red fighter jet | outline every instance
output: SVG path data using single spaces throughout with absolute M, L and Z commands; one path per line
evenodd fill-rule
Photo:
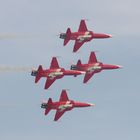
M 74 70 L 65 70 L 64 68 L 60 68 L 58 63 L 56 57 L 53 57 L 51 63 L 50 69 L 44 70 L 43 69 L 41 65 L 38 67 L 38 70 L 33 70 L 31 73 L 32 76 L 35 76 L 35 83 L 37 83 L 40 79 L 42 77 L 46 77 L 47 79 L 45 86 L 45 89 L 48 89 L 56 79 L 59 79 L 66 75 L 74 76 L 76 77 L 78 75 L 84 74 L 84 72 L 76 70 L 72 71 Z
M 108 70 L 121 68 L 123 66 L 116 65 L 104 64 L 100 62 L 97 61 L 96 56 L 94 52 L 91 52 L 89 59 L 88 64 L 82 64 L 80 59 L 79 61 L 78 59 L 77 65 L 71 65 L 71 70 L 76 70 L 85 71 L 86 73 L 84 78 L 83 83 L 87 83 L 90 78 L 96 73 L 98 73 L 102 71 L 103 70 Z
M 55 116 L 54 121 L 56 121 L 67 111 L 69 111 L 73 109 L 73 108 L 77 108 L 84 107 L 94 106 L 96 104 L 92 104 L 86 103 L 76 102 L 72 100 L 69 100 L 68 96 L 67 95 L 66 90 L 62 90 L 61 97 L 60 95 L 60 100 L 57 102 L 52 102 L 52 100 L 50 97 L 47 103 L 42 103 L 41 108 L 45 109 L 45 115 L 47 115 L 50 111 L 50 110 L 54 109 L 52 110 L 57 110 Z
M 73 52 L 76 52 L 84 43 L 92 40 L 93 39 L 97 39 L 108 38 L 112 37 L 111 35 L 99 33 L 94 33 L 93 31 L 89 31 L 87 28 L 85 21 L 86 20 L 81 20 L 80 25 L 78 31 L 79 32 L 71 32 L 70 28 L 67 29 L 66 33 L 61 33 L 60 36 L 61 39 L 64 39 L 64 45 L 63 43 L 64 47 L 70 40 L 75 40 L 75 44 L 74 47 Z

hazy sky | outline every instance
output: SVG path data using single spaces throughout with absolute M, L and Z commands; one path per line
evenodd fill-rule
M 119 0 L 115 1 L 109 0 L 104 1 L 98 0 L 73 0 L 69 1 L 63 0 L 58 1 L 56 0 L 23 0 L 3 0 L 0 5 L 0 68 L 4 66 L 11 67 L 15 69 L 10 72 L 0 71 L 0 138 L 4 140 L 28 140 L 49 139 L 54 140 L 58 139 L 65 140 L 78 139 L 83 140 L 87 139 L 102 140 L 139 140 L 140 138 L 140 90 L 140 78 L 139 74 L 140 68 L 140 27 L 140 11 L 139 7 L 140 3 L 138 0 Z M 91 51 L 97 51 L 96 55 L 99 61 L 110 64 L 115 64 L 122 65 L 124 69 L 108 71 L 104 71 L 96 75 L 90 80 L 88 84 L 82 84 L 83 76 L 73 77 L 66 77 L 54 83 L 49 90 L 44 90 L 45 79 L 40 80 L 38 84 L 34 84 L 34 77 L 30 77 L 30 72 L 20 72 L 19 67 L 37 68 L 41 63 L 45 69 L 49 67 L 52 56 L 59 56 L 59 65 L 69 70 L 71 63 L 76 63 L 79 58 L 85 63 L 87 62 Z M 101 40 L 94 40 L 83 45 L 77 54 L 72 53 L 74 42 L 72 41 L 65 47 L 63 47 L 63 40 L 59 39 L 58 34 L 66 31 L 67 27 L 71 27 L 72 32 L 77 30 L 81 19 L 89 19 L 86 22 L 89 29 L 98 32 L 112 34 L 114 38 Z M 78 101 L 94 103 L 97 105 L 93 108 L 75 109 L 70 112 L 65 113 L 63 117 L 57 122 L 53 122 L 55 111 L 51 111 L 48 116 L 44 116 L 44 111 L 39 107 L 42 101 L 52 97 L 54 101 L 58 100 L 62 89 L 69 89 L 68 94 L 69 98 Z

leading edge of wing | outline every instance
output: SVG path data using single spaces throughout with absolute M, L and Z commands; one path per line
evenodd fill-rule
M 47 89 L 53 84 L 56 79 L 57 78 L 49 79 L 51 78 L 47 78 L 45 85 L 45 89 Z
M 82 42 L 80 42 L 76 40 L 75 43 L 73 50 L 73 52 L 77 52 L 79 49 L 84 43 L 84 41 Z
M 87 83 L 91 77 L 96 73 L 94 72 L 90 73 L 86 73 L 84 78 L 83 83 Z
M 57 109 L 55 116 L 54 121 L 57 121 L 59 118 L 60 120 L 60 118 L 65 112 L 65 110 L 62 111 L 58 110 Z

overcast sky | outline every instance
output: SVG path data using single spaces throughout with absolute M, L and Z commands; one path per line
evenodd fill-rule
M 87 139 L 102 140 L 129 140 L 140 139 L 140 109 L 140 78 L 139 74 L 140 68 L 140 27 L 140 11 L 139 7 L 140 3 L 138 0 L 119 0 L 115 1 L 109 0 L 104 1 L 98 0 L 73 0 L 69 1 L 63 0 L 58 1 L 56 0 L 23 0 L 1 0 L 0 6 L 0 82 L 0 138 L 4 140 L 28 140 L 49 139 L 54 140 L 58 139 L 65 140 L 78 139 L 83 140 Z M 69 70 L 71 63 L 76 63 L 79 58 L 85 63 L 87 62 L 91 51 L 97 51 L 96 55 L 98 60 L 105 63 L 122 65 L 123 69 L 108 71 L 104 71 L 96 75 L 90 80 L 88 84 L 82 84 L 83 76 L 73 77 L 66 77 L 54 83 L 49 90 L 44 90 L 45 79 L 41 79 L 38 84 L 34 84 L 34 77 L 31 77 L 29 71 L 22 72 L 22 68 L 37 68 L 41 63 L 45 69 L 50 66 L 50 61 L 53 56 L 58 56 L 59 65 Z M 88 29 L 98 32 L 112 34 L 114 38 L 101 40 L 94 40 L 82 46 L 78 53 L 72 53 L 74 42 L 69 42 L 67 46 L 63 48 L 63 40 L 59 39 L 58 33 L 66 31 L 67 27 L 70 27 L 72 31 L 77 31 L 81 19 L 89 19 L 86 21 Z M 58 100 L 62 89 L 69 89 L 68 94 L 69 98 L 77 101 L 94 103 L 97 105 L 93 108 L 73 109 L 72 111 L 65 113 L 61 119 L 57 122 L 53 122 L 55 111 L 51 111 L 48 116 L 44 116 L 44 111 L 40 107 L 41 102 L 51 97 L 54 101 Z M 1 70 L 2 67 L 9 67 L 9 72 Z

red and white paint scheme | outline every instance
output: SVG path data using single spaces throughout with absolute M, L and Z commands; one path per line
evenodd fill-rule
M 96 56 L 94 52 L 91 52 L 88 63 L 86 64 L 82 64 L 81 61 L 82 60 L 78 60 L 77 64 L 75 65 L 71 65 L 71 70 L 75 70 L 84 71 L 86 72 L 83 82 L 83 83 L 87 83 L 90 78 L 96 73 L 98 73 L 102 71 L 103 70 L 105 70 L 118 69 L 123 67 L 118 65 L 104 64 L 102 63 L 97 61 L 97 60 Z
M 53 102 L 51 98 L 50 97 L 47 103 L 45 102 L 44 101 L 41 105 L 41 108 L 45 109 L 45 115 L 47 115 L 50 111 L 51 110 L 56 110 L 56 112 L 55 116 L 54 121 L 56 121 L 67 111 L 69 111 L 73 109 L 74 108 L 87 107 L 91 106 L 95 106 L 95 104 L 85 103 L 80 102 L 76 102 L 72 100 L 68 100 L 70 99 L 68 98 L 66 90 L 62 90 L 62 92 L 60 96 L 60 98 L 58 102 Z
M 100 33 L 94 33 L 93 31 L 89 31 L 87 28 L 85 21 L 86 20 L 81 20 L 80 25 L 78 31 L 79 32 L 71 32 L 70 28 L 67 29 L 66 33 L 61 33 L 60 36 L 61 39 L 64 39 L 64 45 L 63 43 L 64 47 L 70 40 L 75 40 L 75 43 L 73 51 L 74 52 L 78 51 L 81 46 L 86 42 L 91 41 L 93 39 L 100 39 L 113 37 L 111 35 Z
M 60 68 L 56 57 L 53 57 L 51 62 L 50 69 L 44 70 L 43 69 L 41 65 L 38 68 L 38 70 L 33 70 L 31 73 L 32 76 L 35 76 L 35 83 L 37 83 L 42 77 L 46 77 L 47 78 L 46 83 L 44 88 L 47 89 L 49 88 L 56 79 L 59 79 L 63 77 L 64 76 L 74 76 L 76 77 L 78 75 L 85 74 L 85 72 L 80 71 L 76 70 L 72 71 L 74 70 L 65 70 L 64 68 Z

